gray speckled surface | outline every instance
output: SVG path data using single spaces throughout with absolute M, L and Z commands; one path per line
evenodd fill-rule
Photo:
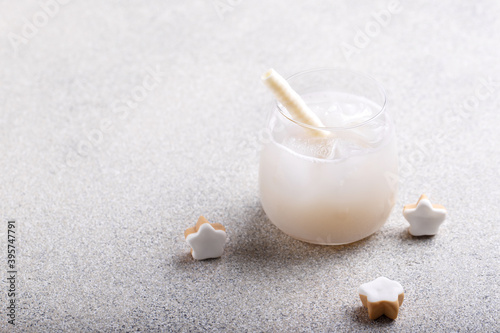
M 3 219 L 18 219 L 19 273 L 17 331 L 276 331 L 499 331 L 499 236 L 500 44 L 500 4 L 496 1 L 403 1 L 401 10 L 363 46 L 346 59 L 340 46 L 354 45 L 355 32 L 374 20 L 372 14 L 389 7 L 387 1 L 237 2 L 216 8 L 211 0 L 182 2 L 88 1 L 73 0 L 44 23 L 39 2 L 0 2 L 0 44 L 0 211 Z M 263 127 L 270 96 L 259 81 L 259 75 L 271 65 L 285 75 L 313 67 L 338 66 L 369 73 L 381 81 L 388 90 L 389 110 L 397 125 L 402 176 L 398 203 L 386 225 L 372 237 L 352 245 L 332 247 L 310 245 L 289 238 L 271 225 L 260 208 L 257 185 L 259 130 Z M 356 287 L 381 275 L 400 281 L 407 293 L 398 319 L 370 321 L 359 300 Z M 402 204 L 415 202 L 423 191 L 448 208 L 449 216 L 436 238 L 410 238 L 401 212 Z M 193 225 L 200 214 L 227 227 L 229 239 L 222 259 L 193 262 L 182 231 Z M 2 309 L 6 303 L 6 229 L 3 222 L 0 230 Z M 34 17 L 42 27 L 23 38 L 23 26 Z M 490 78 L 495 82 L 488 97 L 482 82 Z M 2 311 L 0 331 L 11 330 Z M 105 124 L 112 124 L 112 130 L 102 131 Z M 148 73 L 158 70 L 154 81 Z M 135 92 L 141 101 L 130 100 Z M 144 79 L 149 91 L 141 88 Z

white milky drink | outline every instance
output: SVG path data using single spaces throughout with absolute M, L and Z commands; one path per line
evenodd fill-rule
M 319 118 L 324 126 L 320 129 L 328 135 L 314 136 L 307 125 L 296 122 L 279 103 L 271 113 L 268 125 L 272 138 L 262 148 L 259 176 L 261 203 L 270 220 L 281 230 L 295 238 L 312 243 L 325 244 L 342 244 L 354 242 L 370 235 L 379 229 L 386 221 L 394 205 L 397 189 L 398 166 L 394 127 L 392 121 L 384 111 L 385 95 L 376 81 L 355 73 L 331 69 L 313 71 L 297 75 L 289 79 L 290 84 L 295 88 L 309 107 Z M 329 84 L 329 75 L 333 84 Z

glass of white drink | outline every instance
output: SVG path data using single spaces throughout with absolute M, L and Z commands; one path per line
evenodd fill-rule
M 267 126 L 271 134 L 261 153 L 259 179 L 261 203 L 268 217 L 279 229 L 297 239 L 312 243 L 329 245 L 350 243 L 365 238 L 381 228 L 387 219 L 395 202 L 397 188 L 398 162 L 394 127 L 390 118 L 385 111 L 386 99 L 385 92 L 379 83 L 370 77 L 354 72 L 336 69 L 318 69 L 299 73 L 287 78 L 288 82 L 318 118 L 323 126 L 315 126 L 299 121 L 278 101 L 270 112 Z

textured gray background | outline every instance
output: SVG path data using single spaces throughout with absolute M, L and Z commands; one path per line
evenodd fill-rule
M 2 291 L 0 330 L 8 331 L 5 314 L 6 218 L 17 218 L 19 238 L 18 331 L 265 331 L 499 331 L 499 240 L 500 8 L 499 1 L 404 1 L 400 12 L 353 55 L 345 57 L 340 46 L 354 44 L 355 32 L 373 20 L 372 14 L 388 7 L 388 1 L 232 1 L 223 13 L 210 0 L 176 1 L 71 1 L 44 23 L 39 1 L 0 1 L 0 213 L 3 220 L 0 233 Z M 372 237 L 351 245 L 334 247 L 314 246 L 294 240 L 274 228 L 260 208 L 257 185 L 258 151 L 270 95 L 258 80 L 261 73 L 271 66 L 286 76 L 305 69 L 327 66 L 345 67 L 372 74 L 388 88 L 389 110 L 397 125 L 402 176 L 398 203 L 386 225 Z M 358 298 L 356 287 L 381 275 L 400 281 L 407 294 L 398 319 L 370 321 Z M 193 225 L 200 214 L 227 227 L 229 239 L 222 259 L 198 262 L 191 259 L 182 231 Z M 422 192 L 449 209 L 449 217 L 436 237 L 420 239 L 409 237 L 401 206 L 416 201 Z M 160 83 L 130 108 L 124 106 L 152 69 L 161 72 Z M 40 26 L 30 35 L 22 28 L 35 16 Z M 489 96 L 484 96 L 483 80 L 494 80 Z M 103 132 L 100 126 L 107 121 L 113 129 Z M 25 38 L 16 47 L 14 36 Z

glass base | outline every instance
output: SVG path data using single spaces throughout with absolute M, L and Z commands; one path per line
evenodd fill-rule
M 366 239 L 370 237 L 375 233 L 379 230 L 377 230 L 370 234 L 357 240 L 345 242 L 331 242 L 319 240 L 317 241 L 307 239 L 295 236 L 280 229 L 282 232 L 294 239 L 297 240 L 307 243 L 316 245 L 329 246 L 338 246 L 352 244 Z

